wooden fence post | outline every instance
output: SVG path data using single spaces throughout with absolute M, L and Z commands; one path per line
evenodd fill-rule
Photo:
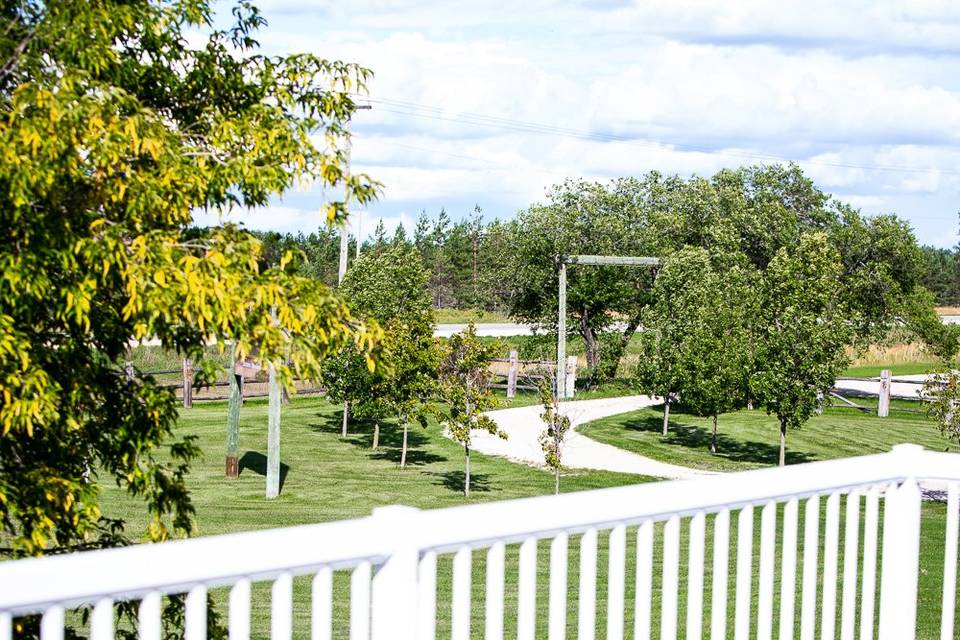
M 878 417 L 888 417 L 889 412 L 891 389 L 891 379 L 892 375 L 890 369 L 885 369 L 881 371 L 878 407 L 877 413 Z
M 518 358 L 518 350 L 511 350 L 509 356 L 509 368 L 507 380 L 507 399 L 515 398 L 519 365 Z
M 566 361 L 565 382 L 565 398 L 572 398 L 575 394 L 575 389 L 577 365 L 577 356 L 568 356 Z
M 194 374 L 191 359 L 183 358 L 183 385 L 182 392 L 183 408 L 192 408 L 193 398 L 193 384 Z

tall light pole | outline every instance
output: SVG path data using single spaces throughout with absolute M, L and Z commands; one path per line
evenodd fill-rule
M 345 180 L 344 192 L 345 219 L 341 225 L 340 234 L 340 248 L 338 274 L 338 284 L 342 283 L 346 273 L 347 267 L 349 248 L 349 189 Z M 347 169 L 349 171 L 352 143 L 352 139 L 348 139 L 346 151 Z M 356 110 L 368 110 L 373 107 L 370 105 L 357 105 Z M 359 255 L 359 247 L 360 239 L 358 234 L 357 241 L 358 245 L 357 250 L 357 255 Z

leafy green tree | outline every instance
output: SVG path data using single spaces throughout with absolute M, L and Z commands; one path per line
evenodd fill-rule
M 447 341 L 444 356 L 440 366 L 441 384 L 441 396 L 446 406 L 441 420 L 453 439 L 463 446 L 465 455 L 464 495 L 469 498 L 471 474 L 470 459 L 471 431 L 482 430 L 506 439 L 506 434 L 500 430 L 494 421 L 483 413 L 495 405 L 496 401 L 488 386 L 490 377 L 489 364 L 494 355 L 494 348 L 477 339 L 475 326 L 471 322 L 463 332 L 455 334 Z
M 545 426 L 539 437 L 539 441 L 544 454 L 544 459 L 547 466 L 554 473 L 555 487 L 555 495 L 560 493 L 560 473 L 562 469 L 562 458 L 564 439 L 571 426 L 570 417 L 559 412 L 560 403 L 557 393 L 556 382 L 546 375 L 537 387 L 543 411 L 540 416 Z
M 558 268 L 554 258 L 561 255 L 581 254 L 632 255 L 654 255 L 658 253 L 657 235 L 650 223 L 652 205 L 649 200 L 658 176 L 643 182 L 625 178 L 605 185 L 580 181 L 568 181 L 549 190 L 547 203 L 534 205 L 519 214 L 514 230 L 512 254 L 502 277 L 513 286 L 510 295 L 510 315 L 519 321 L 536 324 L 556 333 L 558 301 Z M 596 380 L 614 375 L 624 349 L 640 323 L 641 310 L 646 302 L 652 275 L 647 269 L 591 266 L 567 269 L 567 307 L 570 318 L 569 327 L 584 339 L 587 363 Z M 610 333 L 612 338 L 601 367 L 602 335 Z
M 648 376 L 648 384 L 663 383 L 665 396 L 676 393 L 691 412 L 711 417 L 713 421 L 711 452 L 717 453 L 717 416 L 744 404 L 750 369 L 749 320 L 751 316 L 749 274 L 738 266 L 720 271 L 712 264 L 711 257 L 705 249 L 690 247 L 671 254 L 662 262 L 653 292 L 655 301 L 652 310 L 651 329 L 662 332 L 658 337 L 668 340 L 643 342 L 658 347 L 651 354 L 641 353 L 641 361 L 651 360 L 654 366 L 664 367 L 666 376 L 646 365 L 642 369 Z M 665 406 L 664 434 L 670 409 Z
M 192 439 L 174 434 L 177 410 L 172 393 L 138 371 L 127 377 L 119 365 L 130 342 L 150 337 L 194 360 L 208 377 L 214 372 L 203 351 L 207 340 L 234 341 L 241 359 L 257 347 L 262 360 L 276 365 L 284 382 L 318 374 L 324 355 L 352 343 L 367 361 L 374 337 L 323 284 L 297 275 L 289 256 L 274 268 L 259 269 L 262 243 L 234 225 L 194 229 L 193 212 L 263 205 L 302 180 L 345 186 L 356 201 L 369 201 L 376 186 L 365 177 L 348 173 L 343 149 L 347 124 L 355 106 L 349 95 L 363 88 L 368 70 L 307 55 L 264 57 L 253 40 L 264 19 L 247 2 L 236 5 L 232 27 L 215 29 L 211 5 L 206 0 L 8 2 L 0 14 L 0 143 L 4 160 L 0 172 L 0 262 L 4 274 L 0 282 L 0 534 L 16 556 L 123 543 L 124 523 L 104 517 L 100 504 L 100 484 L 111 480 L 145 503 L 149 541 L 193 531 L 193 513 L 186 482 L 189 464 L 199 453 Z M 331 202 L 325 212 L 330 220 L 345 216 L 343 202 Z M 319 148 L 311 141 L 318 130 L 330 146 Z
M 406 466 L 407 434 L 411 421 L 425 426 L 431 400 L 437 387 L 438 348 L 432 335 L 433 327 L 427 271 L 415 250 L 402 244 L 376 252 L 363 253 L 352 265 L 341 286 L 341 290 L 356 314 L 363 318 L 375 320 L 384 327 L 384 336 L 379 348 L 386 366 L 370 371 L 354 348 L 349 347 L 330 360 L 323 373 L 330 397 L 339 402 L 347 402 L 356 416 L 374 421 L 374 448 L 378 448 L 380 423 L 390 414 L 399 416 L 404 431 L 401 466 Z
M 843 304 L 842 291 L 837 285 L 843 268 L 840 255 L 823 232 L 803 235 L 795 252 L 781 249 L 774 255 L 759 285 L 759 300 L 755 312 L 753 336 L 756 342 L 756 360 L 750 383 L 751 394 L 763 404 L 767 412 L 777 416 L 780 427 L 779 465 L 785 465 L 787 430 L 801 427 L 816 409 L 819 393 L 831 387 L 847 362 L 845 348 L 854 337 L 848 309 Z

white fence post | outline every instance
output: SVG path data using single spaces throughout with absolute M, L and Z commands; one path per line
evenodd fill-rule
M 577 356 L 568 356 L 566 364 L 565 381 L 565 397 L 572 398 L 575 394 L 576 373 L 577 367 Z
M 915 477 L 909 476 L 897 487 L 890 487 L 886 494 L 883 521 L 883 542 L 879 620 L 879 640 L 913 640 L 915 636 L 918 585 L 921 494 Z M 915 453 L 923 451 L 919 445 L 897 445 L 891 454 L 906 460 Z
M 372 581 L 371 626 L 371 640 L 415 640 L 418 606 L 418 587 L 419 551 L 415 543 L 417 529 L 416 520 L 419 509 L 397 505 L 374 509 L 370 526 L 378 531 L 389 532 L 396 544 L 393 551 L 383 564 L 378 567 Z
M 509 366 L 507 382 L 507 399 L 514 398 L 516 394 L 517 379 L 519 366 L 517 350 L 511 350 L 509 354 Z
M 880 375 L 878 408 L 877 413 L 878 417 L 888 417 L 889 412 L 891 389 L 891 380 L 892 374 L 890 369 L 883 369 Z

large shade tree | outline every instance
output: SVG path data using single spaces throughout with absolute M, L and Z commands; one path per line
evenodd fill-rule
M 261 205 L 305 180 L 344 186 L 354 201 L 369 201 L 376 187 L 365 177 L 348 173 L 345 152 L 346 126 L 355 107 L 350 95 L 363 88 L 369 72 L 357 66 L 304 55 L 269 57 L 258 52 L 255 37 L 264 20 L 247 2 L 236 5 L 231 26 L 216 29 L 209 1 L 63 0 L 56 2 L 7 2 L 0 10 L 0 250 L 0 535 L 14 555 L 39 555 L 50 551 L 119 544 L 125 540 L 123 522 L 106 518 L 100 505 L 100 484 L 112 481 L 143 502 L 148 540 L 161 540 L 193 529 L 186 475 L 198 451 L 193 441 L 173 432 L 178 412 L 171 392 L 136 370 L 129 377 L 119 365 L 132 341 L 149 338 L 196 361 L 209 376 L 213 370 L 203 357 L 206 341 L 233 342 L 240 358 L 256 347 L 262 360 L 276 365 L 282 380 L 318 375 L 322 357 L 348 343 L 357 347 L 368 367 L 373 334 L 351 315 L 343 300 L 320 282 L 295 275 L 290 254 L 275 268 L 259 269 L 260 241 L 235 225 L 193 228 L 197 210 L 223 212 Z M 345 216 L 343 202 L 331 202 L 324 213 L 331 222 Z
M 658 234 L 650 222 L 663 188 L 659 176 L 653 174 L 644 180 L 622 179 L 606 185 L 578 180 L 565 182 L 549 190 L 546 204 L 534 205 L 520 213 L 513 230 L 513 250 L 506 263 L 503 280 L 511 284 L 510 313 L 517 320 L 535 324 L 553 332 L 557 331 L 558 275 L 557 256 L 576 254 L 629 255 L 653 255 L 657 254 Z M 615 372 L 626 345 L 640 323 L 640 312 L 647 299 L 651 275 L 647 269 L 591 266 L 567 269 L 567 304 L 570 330 L 584 340 L 587 364 L 596 378 L 607 377 Z

